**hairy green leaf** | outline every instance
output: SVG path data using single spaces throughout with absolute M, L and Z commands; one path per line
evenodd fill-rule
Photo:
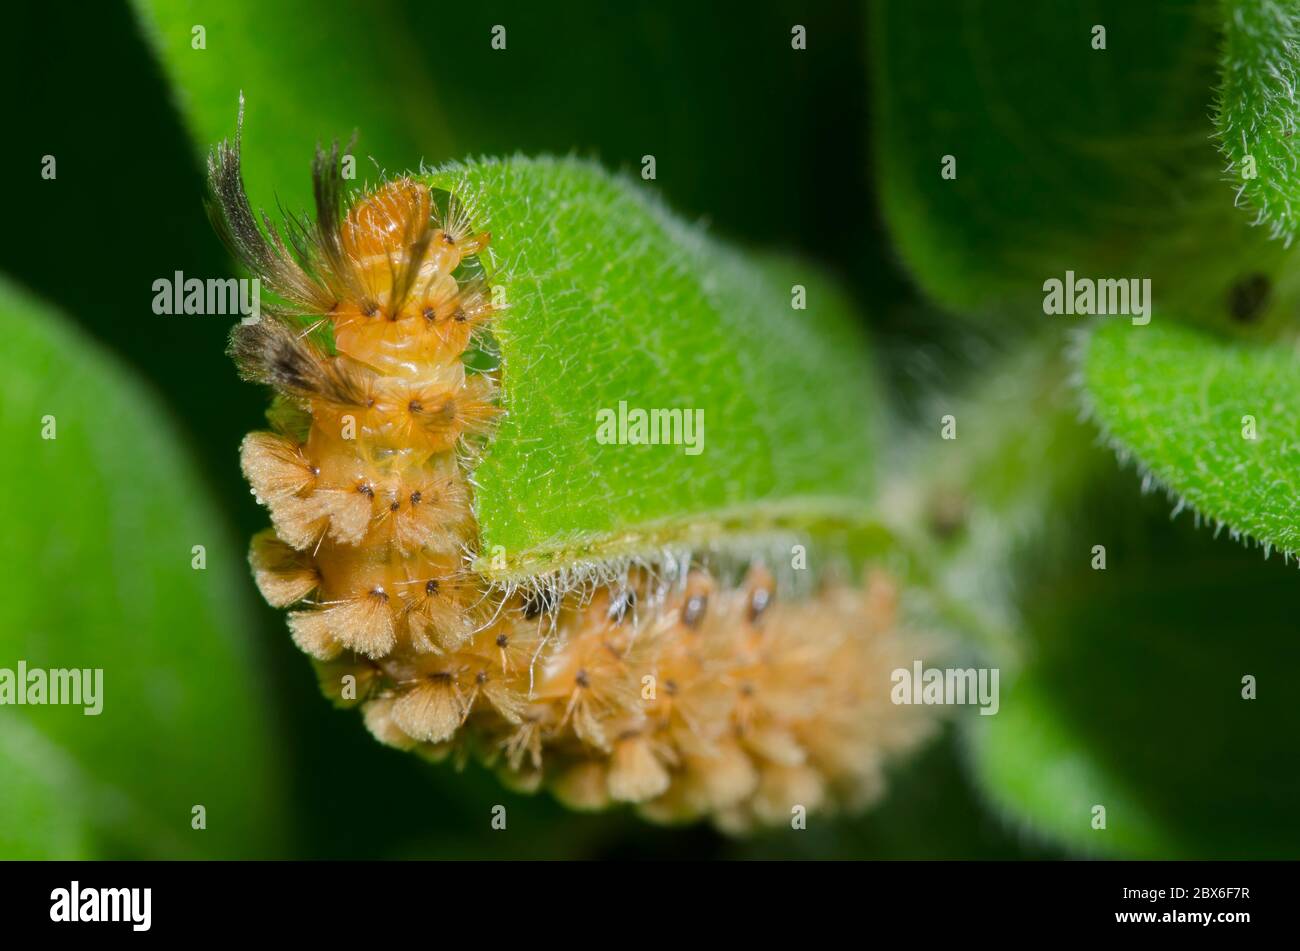
M 1300 217 L 1300 145 L 1296 138 L 1300 108 L 1297 87 L 1300 83 L 1300 8 L 1287 0 L 1222 0 L 1226 20 L 1221 62 L 1222 78 L 1217 98 L 1215 119 L 1221 146 L 1229 161 L 1228 172 L 1239 185 L 1239 198 L 1256 211 L 1255 224 L 1267 224 L 1272 234 L 1291 243 Z
M 8 450 L 0 481 L 0 515 L 6 528 L 0 559 L 7 594 L 0 601 L 0 669 L 102 669 L 102 712 L 88 717 L 78 705 L 0 706 L 0 848 L 4 857 L 231 857 L 264 855 L 276 849 L 279 785 L 262 674 L 245 638 L 251 628 L 244 550 L 226 535 L 162 408 L 115 364 L 65 325 L 61 317 L 6 282 L 0 282 L 0 328 L 6 343 L 0 358 L 0 433 Z M 206 831 L 190 827 L 195 805 L 206 808 Z M 204 546 L 205 568 L 193 568 L 198 545 Z
M 478 225 L 493 232 L 493 283 L 503 291 L 509 307 L 494 325 L 499 341 L 507 414 L 475 475 L 486 570 L 497 545 L 503 550 L 507 574 L 564 568 L 625 553 L 650 553 L 672 544 L 707 544 L 736 534 L 772 529 L 840 528 L 861 522 L 871 497 L 875 461 L 871 438 L 877 402 L 866 344 L 849 317 L 846 300 L 811 267 L 793 262 L 749 260 L 670 215 L 642 188 L 578 161 L 509 159 L 449 167 L 432 180 L 470 202 Z M 621 411 L 678 410 L 703 427 L 676 445 L 603 444 L 598 430 L 603 416 Z M 806 309 L 795 309 L 798 284 L 806 289 Z
M 252 203 L 274 209 L 278 198 L 292 211 L 310 206 L 311 182 L 308 173 L 313 148 L 359 131 L 355 153 L 357 181 L 375 177 L 379 169 L 395 172 L 448 155 L 450 138 L 426 66 L 426 54 L 414 43 L 394 2 L 316 4 L 302 0 L 269 4 L 248 0 L 227 0 L 223 2 L 134 0 L 138 18 L 172 81 L 180 109 L 202 154 L 217 142 L 232 135 L 241 91 L 249 103 L 244 131 L 245 177 Z
M 1188 506 L 1209 521 L 1289 554 L 1300 548 L 1300 423 L 1294 410 L 1300 397 L 1300 365 L 1293 350 L 1278 345 L 1258 346 L 1223 341 L 1197 331 L 1154 322 L 1146 328 L 1105 325 L 1090 336 L 1082 355 L 1083 380 L 1096 422 L 1123 454 L 1135 457 L 1147 480 L 1171 490 L 1178 498 L 1178 507 Z
M 1148 278 L 1158 307 L 1183 319 L 1207 324 L 1252 323 L 1261 333 L 1286 319 L 1300 289 L 1295 255 L 1234 208 L 1232 190 L 1225 188 L 1210 115 L 1218 38 L 1216 7 L 1210 3 L 1023 3 L 1016 0 L 918 1 L 873 4 L 870 24 L 877 180 L 886 219 L 908 267 L 925 291 L 953 311 L 1044 326 L 1043 283 L 1070 270 L 1086 278 Z M 956 178 L 943 175 L 948 156 Z

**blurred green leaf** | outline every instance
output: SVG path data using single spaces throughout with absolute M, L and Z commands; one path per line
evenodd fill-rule
M 998 714 L 968 717 L 973 765 L 995 808 L 1036 836 L 1060 842 L 1078 853 L 1156 858 L 1285 858 L 1300 850 L 1300 823 L 1294 809 L 1300 786 L 1294 763 L 1300 751 L 1300 706 L 1294 703 L 1289 674 L 1300 662 L 1294 619 L 1300 581 L 1294 569 L 1218 539 L 1187 519 L 1171 522 L 1163 499 L 1139 497 L 1117 476 L 1089 492 L 1059 519 L 1052 541 L 1014 567 L 1022 579 L 1021 615 L 1028 662 L 1019 672 L 1004 671 Z M 1106 569 L 1093 569 L 1093 545 L 1105 545 Z M 1257 699 L 1242 698 L 1246 676 L 1256 678 Z M 1093 828 L 1094 806 L 1105 807 L 1105 830 Z
M 923 289 L 953 311 L 1004 321 L 1048 323 L 1041 310 L 1044 282 L 1069 270 L 1089 278 L 1151 278 L 1153 295 L 1164 312 L 1203 324 L 1253 321 L 1261 333 L 1289 318 L 1300 290 L 1297 250 L 1288 251 L 1233 207 L 1233 191 L 1225 185 L 1210 116 L 1220 12 L 1214 2 L 1142 3 L 1117 0 L 1079 4 L 1023 3 L 1018 0 L 917 1 L 873 4 L 870 22 L 877 183 L 886 219 L 905 262 Z M 955 160 L 955 179 L 941 176 L 945 155 Z
M 1149 327 L 1101 326 L 1090 338 L 1082 357 L 1083 380 L 1095 419 L 1122 454 L 1135 457 L 1147 480 L 1166 488 L 1205 519 L 1256 539 L 1268 549 L 1276 548 L 1289 554 L 1300 548 L 1300 423 L 1294 410 L 1300 400 L 1300 362 L 1292 348 L 1279 345 L 1255 346 L 1223 341 L 1197 331 L 1153 322 Z
M 140 21 L 173 84 L 178 104 L 201 154 L 234 132 L 240 91 L 247 99 L 244 143 L 246 185 L 253 205 L 274 208 L 278 197 L 292 211 L 310 207 L 310 163 L 315 145 L 339 139 L 342 146 L 358 130 L 356 179 L 377 178 L 377 167 L 394 173 L 417 167 L 422 158 L 437 162 L 451 153 L 449 135 L 426 64 L 429 54 L 414 42 L 399 11 L 387 0 L 319 4 L 298 0 L 268 4 L 251 0 L 133 0 Z M 205 48 L 195 49 L 200 26 Z
M 474 208 L 477 226 L 492 231 L 493 283 L 504 290 L 509 307 L 492 325 L 499 339 L 506 415 L 474 477 L 484 555 L 503 546 L 509 573 L 545 571 L 677 543 L 708 544 L 734 534 L 776 529 L 803 531 L 852 527 L 865 520 L 876 462 L 872 439 L 877 405 L 869 354 L 843 297 L 807 264 L 750 261 L 675 218 L 638 187 L 585 162 L 516 159 L 452 166 L 434 177 L 433 184 L 454 190 Z M 636 409 L 678 409 L 703 422 L 697 454 L 690 445 L 601 445 L 596 438 L 600 412 L 619 412 Z M 792 287 L 806 286 L 807 310 L 792 308 Z
M 1217 96 L 1215 122 L 1233 181 L 1239 183 L 1242 200 L 1257 212 L 1256 223 L 1267 223 L 1272 234 L 1290 241 L 1294 237 L 1300 215 L 1300 144 L 1295 137 L 1300 110 L 1296 97 L 1300 76 L 1300 8 L 1285 0 L 1221 0 L 1226 22 L 1221 60 L 1222 80 Z
M 9 450 L 0 483 L 0 517 L 7 528 L 0 561 L 7 593 L 0 601 L 0 668 L 103 668 L 102 713 L 87 717 L 80 706 L 0 707 L 0 774 L 4 774 L 0 837 L 5 856 L 185 857 L 266 855 L 277 850 L 280 785 L 272 744 L 267 688 L 246 637 L 251 628 L 244 550 L 228 538 L 210 507 L 203 481 L 184 456 L 175 430 L 157 401 L 53 312 L 6 282 L 0 282 L 0 329 L 7 343 L 0 357 L 0 434 Z M 191 829 L 191 809 L 205 806 L 207 830 Z M 195 545 L 205 546 L 206 570 L 192 568 Z M 41 438 L 48 422 L 57 438 Z

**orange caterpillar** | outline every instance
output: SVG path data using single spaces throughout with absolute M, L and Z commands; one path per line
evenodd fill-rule
M 889 672 L 913 661 L 895 627 L 894 586 L 879 573 L 860 588 L 832 584 L 808 599 L 780 603 L 772 576 L 756 564 L 735 584 L 697 563 L 675 571 L 632 568 L 604 586 L 560 593 L 542 586 L 526 596 L 501 594 L 470 568 L 478 539 L 468 474 L 497 414 L 494 379 L 467 371 L 462 357 L 493 312 L 483 282 L 458 280 L 461 265 L 488 245 L 453 198 L 439 215 L 429 187 L 407 176 L 383 184 L 345 208 L 337 145 L 314 161 L 317 220 L 289 219 L 284 235 L 252 212 L 243 189 L 238 136 L 209 159 L 210 216 L 228 246 L 285 304 L 233 333 L 231 350 L 245 376 L 276 389 L 270 432 L 252 432 L 242 444 L 242 468 L 275 527 L 254 537 L 250 556 L 258 586 L 271 605 L 294 608 L 288 620 L 293 639 L 317 664 L 323 690 L 341 704 L 360 706 L 368 727 L 381 742 L 438 758 L 475 756 L 520 789 L 545 785 L 578 809 L 628 801 L 661 821 L 709 816 L 729 829 L 789 820 L 792 808 L 864 803 L 880 790 L 882 756 L 914 745 L 928 729 L 920 708 L 889 703 Z M 316 340 L 322 328 L 333 332 L 333 352 Z

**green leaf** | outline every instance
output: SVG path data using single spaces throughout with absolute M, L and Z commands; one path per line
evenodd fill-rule
M 0 479 L 0 516 L 6 529 L 0 564 L 7 591 L 0 603 L 0 669 L 102 669 L 102 712 L 86 716 L 81 705 L 0 706 L 0 847 L 3 857 L 226 857 L 263 855 L 276 850 L 280 784 L 272 749 L 266 684 L 246 637 L 254 627 L 243 547 L 226 536 L 164 410 L 121 369 L 46 307 L 0 280 L 0 434 L 8 451 Z M 191 829 L 193 806 L 205 806 L 207 830 Z M 195 545 L 205 546 L 206 569 L 192 568 Z
M 412 40 L 401 16 L 389 0 L 360 4 L 349 0 L 323 5 L 297 0 L 269 5 L 252 0 L 226 0 L 222 2 L 133 0 L 138 18 L 173 84 L 180 109 L 202 154 L 221 139 L 233 136 L 241 90 L 248 104 L 244 132 L 246 188 L 254 205 L 275 209 L 277 196 L 289 210 L 310 207 L 310 162 L 315 146 L 339 139 L 341 145 L 357 129 L 356 174 L 358 181 L 375 177 L 376 167 L 395 173 L 417 165 L 423 157 L 436 161 L 448 155 L 450 138 L 425 64 L 428 57 Z M 198 27 L 202 27 L 205 49 L 194 48 Z
M 1253 321 L 1262 333 L 1287 319 L 1300 288 L 1296 257 L 1233 207 L 1233 191 L 1225 186 L 1210 116 L 1217 36 L 1215 6 L 1206 3 L 1023 3 L 1018 0 L 922 1 L 872 4 L 870 22 L 877 183 L 887 221 L 905 262 L 924 291 L 954 311 L 1045 327 L 1043 283 L 1070 270 L 1089 278 L 1151 278 L 1153 294 L 1163 312 L 1204 324 Z M 944 156 L 955 159 L 956 179 L 942 177 Z M 1105 27 L 1105 49 L 1094 49 L 1095 27 Z
M 1295 137 L 1298 115 L 1297 86 L 1300 82 L 1300 8 L 1283 0 L 1224 0 L 1225 38 L 1221 55 L 1222 80 L 1217 99 L 1215 120 L 1222 148 L 1229 161 L 1228 173 L 1240 184 L 1240 198 L 1258 213 L 1254 223 L 1267 223 L 1273 236 L 1293 240 L 1300 215 L 1300 145 Z
M 1300 396 L 1300 367 L 1293 351 L 1280 345 L 1256 346 L 1219 340 L 1204 333 L 1154 322 L 1147 327 L 1102 326 L 1090 337 L 1082 356 L 1083 380 L 1095 420 L 1123 455 L 1136 457 L 1147 481 L 1164 487 L 1207 520 L 1258 540 L 1265 548 L 1292 554 L 1300 547 L 1300 476 L 1300 423 L 1294 411 Z
M 1258 553 L 1223 543 L 1188 519 L 1170 521 L 1163 499 L 1138 496 L 1121 477 L 1093 488 L 1055 519 L 1053 541 L 1012 566 L 1022 583 L 1021 627 L 1029 660 L 1023 670 L 1003 670 L 998 714 L 966 718 L 975 773 L 995 808 L 1039 838 L 1060 842 L 1078 853 L 1149 858 L 1283 858 L 1300 849 L 1300 825 L 1293 814 L 1300 778 L 1293 765 L 1300 750 L 1300 706 L 1294 703 L 1287 675 L 1300 661 L 1294 623 L 1300 576 L 1278 560 L 1262 564 Z M 1105 545 L 1105 570 L 1093 569 L 1094 545 Z M 1105 807 L 1105 829 L 1093 829 L 1095 806 Z M 1244 698 L 1246 676 L 1255 680 L 1256 699 Z
M 649 553 L 672 544 L 707 544 L 736 534 L 770 530 L 840 529 L 863 524 L 873 485 L 875 397 L 868 351 L 842 296 L 811 267 L 786 261 L 751 261 L 671 216 L 646 191 L 585 162 L 515 159 L 451 166 L 432 179 L 472 204 L 478 226 L 492 231 L 492 283 L 504 290 L 509 307 L 496 322 L 507 414 L 475 475 L 485 568 L 497 545 L 504 549 L 508 574 L 559 569 L 629 553 Z M 702 441 L 692 445 L 603 445 L 597 440 L 599 413 L 619 411 L 620 403 L 630 410 L 677 409 L 703 420 Z M 806 286 L 807 310 L 792 308 L 793 286 Z

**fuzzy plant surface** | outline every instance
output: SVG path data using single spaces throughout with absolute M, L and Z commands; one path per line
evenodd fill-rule
M 1177 327 L 1178 309 L 1170 308 L 1159 323 L 1130 336 L 1119 326 L 1098 327 L 1081 347 L 1081 376 L 1086 406 L 1121 457 L 1135 461 L 1148 487 L 1160 486 L 1173 498 L 1176 511 L 1188 508 L 1220 531 L 1259 542 L 1266 554 L 1276 549 L 1288 557 L 1296 551 L 1300 530 L 1295 501 L 1296 435 L 1294 417 L 1296 367 L 1293 322 L 1279 326 L 1279 340 L 1245 342 L 1223 334 Z M 1300 178 L 1294 135 L 1300 115 L 1295 86 L 1300 57 L 1297 35 L 1300 13 L 1293 4 L 1256 0 L 1222 3 L 1224 36 L 1215 120 L 1241 209 L 1236 213 L 1279 248 L 1292 243 Z
M 520 159 L 452 166 L 429 179 L 460 194 L 492 237 L 490 266 L 508 304 L 493 324 L 508 385 L 504 419 L 475 475 L 477 508 L 485 553 L 501 546 L 507 575 L 555 570 L 675 544 L 707 544 L 737 533 L 856 526 L 866 522 L 873 486 L 878 405 L 867 341 L 851 321 L 848 303 L 833 285 L 807 266 L 784 260 L 752 262 L 671 216 L 651 195 L 587 162 Z M 613 421 L 620 408 L 679 407 L 703 423 L 696 444 L 674 451 L 603 443 L 592 437 L 602 419 Z
M 1220 144 L 1228 162 L 1227 171 L 1237 185 L 1239 200 L 1256 213 L 1254 223 L 1264 225 L 1272 236 L 1291 244 L 1300 221 L 1300 144 L 1296 140 L 1300 69 L 1300 8 L 1285 0 L 1224 0 L 1225 33 L 1221 54 L 1221 81 L 1216 101 L 1215 121 Z
M 1176 510 L 1191 509 L 1217 530 L 1252 539 L 1269 551 L 1292 555 L 1300 544 L 1300 521 L 1296 507 L 1300 453 L 1300 430 L 1293 410 L 1300 395 L 1300 363 L 1291 347 L 1261 347 L 1223 341 L 1185 328 L 1153 325 L 1143 334 L 1125 333 L 1121 326 L 1106 327 L 1090 336 L 1080 366 L 1092 416 L 1121 456 L 1134 460 L 1148 487 L 1167 490 Z

